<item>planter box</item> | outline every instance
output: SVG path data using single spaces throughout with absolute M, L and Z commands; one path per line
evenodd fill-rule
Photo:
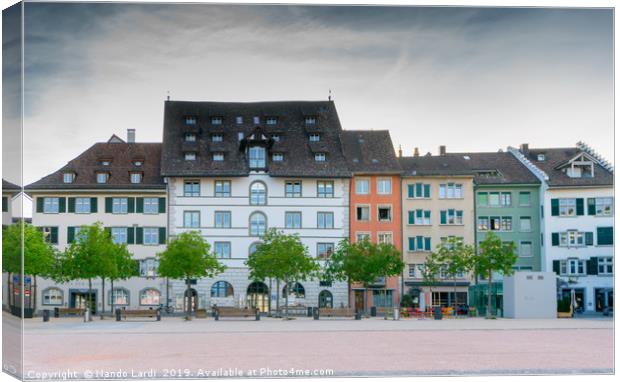
M 557 312 L 557 318 L 572 318 L 572 313 L 570 312 Z

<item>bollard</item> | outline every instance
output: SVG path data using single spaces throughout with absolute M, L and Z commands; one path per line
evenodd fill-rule
M 59 313 L 59 309 L 60 308 L 56 307 L 54 309 L 54 316 L 55 318 L 59 318 L 60 314 Z
M 318 308 L 314 308 L 313 311 L 313 319 L 315 320 L 319 320 L 319 310 Z
M 161 321 L 161 309 L 157 309 L 156 318 L 157 321 Z
M 43 322 L 49 322 L 50 316 L 50 311 L 46 309 L 47 310 L 43 310 Z
M 393 313 L 393 320 L 399 320 L 400 316 L 400 312 L 399 308 L 394 308 Z
M 308 307 L 307 310 L 307 317 L 312 317 L 313 315 L 313 307 Z
M 115 311 L 116 322 L 117 321 L 121 321 L 121 309 L 119 308 L 118 307 Z
M 377 311 L 376 306 L 372 306 L 371 309 L 371 313 L 369 314 L 373 317 L 376 317 L 377 313 Z
M 89 322 L 90 320 L 90 309 L 86 309 L 84 312 L 84 322 Z
M 255 320 L 258 321 L 260 320 L 260 312 L 257 308 L 256 312 L 256 316 Z
M 441 307 L 435 307 L 434 310 L 434 319 L 437 320 L 442 320 L 442 314 Z

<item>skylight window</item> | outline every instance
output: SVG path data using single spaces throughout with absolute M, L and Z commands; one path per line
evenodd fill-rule
M 235 120 L 236 120 L 236 124 L 241 125 L 239 124 L 243 124 L 243 117 L 239 116 L 237 116 Z
M 141 183 L 142 179 L 142 174 L 140 173 L 131 173 L 130 176 L 130 180 L 132 184 L 137 184 Z
M 266 119 L 266 124 L 269 125 L 276 125 L 278 121 L 277 117 L 269 117 L 267 118 Z
M 326 154 L 324 153 L 315 153 L 315 161 L 318 162 L 325 162 L 326 160 Z
M 195 142 L 196 140 L 196 134 L 186 134 L 185 137 L 185 141 L 188 142 Z
M 138 160 L 137 160 L 133 162 L 134 165 L 138 167 L 142 166 L 143 162 L 144 161 Z
M 223 142 L 223 135 L 221 134 L 216 134 L 212 135 L 212 142 Z
M 221 125 L 223 122 L 223 118 L 221 117 L 212 117 L 211 120 L 211 124 L 216 125 Z
M 184 155 L 186 161 L 192 161 L 196 160 L 196 153 L 194 152 L 189 152 L 185 153 L 185 157 Z
M 186 118 L 185 116 L 185 124 L 188 125 L 196 125 L 197 121 L 196 117 L 191 116 L 187 116 Z
M 280 162 L 283 161 L 284 157 L 285 156 L 281 153 L 274 153 L 272 157 L 272 160 L 276 162 Z
M 309 141 L 312 142 L 319 142 L 321 137 L 320 138 L 320 134 L 310 134 L 309 137 Z
M 223 161 L 224 159 L 224 153 L 218 152 L 213 154 L 213 160 L 216 161 Z
M 538 154 L 537 159 L 540 163 L 541 162 L 545 161 L 546 157 L 545 158 L 545 154 Z
M 96 177 L 97 183 L 102 184 L 103 184 L 107 183 L 108 177 L 108 173 L 102 172 L 98 173 L 97 172 Z
M 260 118 L 258 116 L 254 116 L 256 117 L 253 117 L 253 123 L 255 124 L 259 124 L 260 122 Z
M 274 134 L 270 137 L 274 140 L 272 141 L 279 142 L 280 142 L 280 135 L 278 134 Z
M 316 117 L 306 117 L 305 120 L 304 119 L 306 125 L 315 125 L 316 123 Z

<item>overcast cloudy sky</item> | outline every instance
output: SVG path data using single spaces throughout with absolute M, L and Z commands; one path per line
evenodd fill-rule
M 607 158 L 613 160 L 612 10 L 340 7 L 113 4 L 25 4 L 25 180 L 26 185 L 59 168 L 95 142 L 107 140 L 114 132 L 124 137 L 126 128 L 136 128 L 138 141 L 162 141 L 163 102 L 168 90 L 174 100 L 248 101 L 326 99 L 331 88 L 344 129 L 390 129 L 394 144 L 410 155 L 415 147 L 436 153 L 438 145 L 445 144 L 449 151 L 493 151 L 529 141 L 531 147 L 570 146 L 583 139 Z

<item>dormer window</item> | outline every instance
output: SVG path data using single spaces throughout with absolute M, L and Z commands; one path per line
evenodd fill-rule
M 237 125 L 243 124 L 243 117 L 239 116 L 237 116 L 235 120 Z
M 316 117 L 312 116 L 308 116 L 310 117 L 305 117 L 305 124 L 308 125 L 315 125 L 316 123 Z
M 64 173 L 63 176 L 63 182 L 66 183 L 73 183 L 73 182 L 75 178 L 75 174 L 73 173 Z
M 221 134 L 214 134 L 210 137 L 212 138 L 212 142 L 223 142 L 223 135 Z
M 109 175 L 109 174 L 104 172 L 100 172 L 96 174 L 96 179 L 97 183 L 102 184 L 103 184 L 107 183 Z
M 103 166 L 109 166 L 111 162 L 110 160 L 101 160 L 100 164 Z
M 264 147 L 257 146 L 249 147 L 249 167 L 252 169 L 262 169 L 266 167 L 266 151 Z
M 266 120 L 266 125 L 276 125 L 278 121 L 277 117 L 267 117 Z
M 194 152 L 189 152 L 185 153 L 185 157 L 184 155 L 186 161 L 192 161 L 196 160 L 196 153 Z
M 143 162 L 142 160 L 136 160 L 133 162 L 134 166 L 138 167 L 142 166 Z
M 284 159 L 284 154 L 280 153 L 274 153 L 272 156 L 272 160 L 275 162 L 282 162 Z
M 196 134 L 191 134 L 185 134 L 185 141 L 188 142 L 195 142 L 196 140 Z
M 258 116 L 254 116 L 256 117 L 253 117 L 253 123 L 256 124 L 260 124 L 260 118 Z
M 545 154 L 538 154 L 537 157 L 537 161 L 542 162 L 544 162 L 546 158 L 545 159 Z
M 132 184 L 138 184 L 142 182 L 142 173 L 137 172 L 134 172 L 130 173 L 130 180 Z
M 185 124 L 188 125 L 196 125 L 197 121 L 196 117 L 192 116 L 189 116 L 185 117 Z
M 218 152 L 213 154 L 213 161 L 224 161 L 224 153 Z
M 223 122 L 223 118 L 221 117 L 212 117 L 211 120 L 211 124 L 214 125 L 221 125 Z
M 310 134 L 309 137 L 309 141 L 312 142 L 319 142 L 320 140 L 320 134 Z
M 270 137 L 272 138 L 274 142 L 280 142 L 280 138 L 281 138 L 279 134 L 274 134 Z
M 315 153 L 315 161 L 318 162 L 325 162 L 326 160 L 326 154 L 324 153 Z

